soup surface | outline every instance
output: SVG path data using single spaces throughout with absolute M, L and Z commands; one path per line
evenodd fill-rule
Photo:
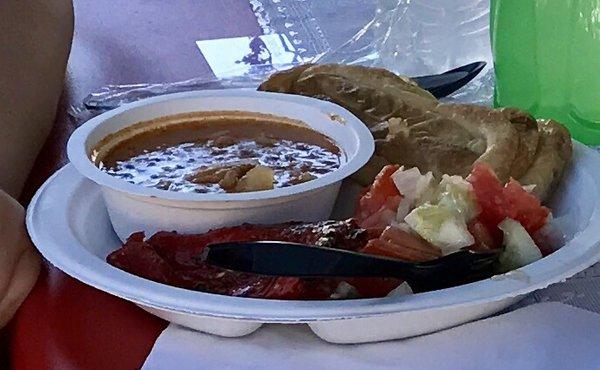
M 339 148 L 326 136 L 302 125 L 289 123 L 285 119 L 272 116 L 222 112 L 212 114 L 201 113 L 164 117 L 152 128 L 152 121 L 139 124 L 148 128 L 123 139 L 118 136 L 127 136 L 125 131 L 135 131 L 136 125 L 108 137 L 97 146 L 94 153 L 103 153 L 92 158 L 104 172 L 134 184 L 166 190 L 184 192 L 211 193 L 257 191 L 294 185 L 323 176 L 339 167 L 342 154 Z

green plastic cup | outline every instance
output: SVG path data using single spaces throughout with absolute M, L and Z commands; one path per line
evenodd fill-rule
M 600 0 L 491 0 L 491 31 L 496 81 L 494 105 L 498 107 L 509 106 L 521 108 L 537 118 L 551 118 L 565 125 L 575 139 L 589 145 L 600 145 Z

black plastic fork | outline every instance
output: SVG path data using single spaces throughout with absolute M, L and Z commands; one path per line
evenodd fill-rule
M 415 292 L 436 290 L 476 281 L 492 276 L 501 249 L 482 251 L 461 250 L 428 262 L 411 263 L 389 258 L 348 251 L 340 249 L 319 247 L 295 243 L 275 241 L 262 241 L 258 242 L 237 242 L 213 244 L 206 247 L 200 257 L 204 262 L 232 270 L 274 276 L 313 277 L 390 277 L 404 279 Z

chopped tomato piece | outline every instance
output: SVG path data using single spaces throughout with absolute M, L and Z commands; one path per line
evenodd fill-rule
M 401 195 L 390 176 L 399 169 L 399 165 L 387 165 L 381 170 L 368 190 L 359 200 L 359 213 L 373 213 L 380 209 L 380 208 L 385 202 L 388 197 Z
M 406 261 L 417 262 L 432 260 L 442 256 L 440 249 L 432 245 L 418 236 L 395 227 L 387 227 L 378 239 L 372 239 L 367 244 L 360 252 L 389 257 Z
M 509 212 L 508 217 L 520 222 L 523 227 L 532 235 L 546 224 L 548 216 L 550 212 L 548 208 L 541 205 L 541 201 L 533 195 L 529 193 L 515 180 L 511 179 L 504 189 L 505 198 L 509 206 Z
M 504 194 L 504 188 L 490 167 L 485 164 L 479 163 L 474 165 L 472 172 L 467 179 L 472 185 L 479 205 L 481 209 L 478 219 L 493 233 L 501 236 L 501 232 L 497 229 L 497 225 L 506 218 L 506 211 L 508 207 Z
M 477 219 L 485 226 L 495 239 L 499 237 L 497 225 L 506 218 L 510 218 L 520 222 L 530 235 L 534 233 L 546 224 L 547 218 L 549 214 L 549 209 L 541 205 L 540 201 L 533 195 L 527 192 L 516 180 L 512 180 L 504 187 L 488 165 L 479 163 L 474 166 L 473 170 L 467 179 L 472 185 L 478 202 L 481 208 L 481 212 Z
M 469 248 L 475 250 L 486 250 L 495 249 L 501 246 L 501 239 L 499 240 L 494 238 L 486 226 L 482 223 L 479 220 L 475 219 L 468 224 L 468 230 L 473 236 L 475 241 L 474 245 Z
M 360 226 L 365 228 L 384 227 L 388 225 L 394 218 L 402 197 L 391 178 L 391 175 L 398 170 L 399 165 L 386 165 L 380 172 L 367 192 L 359 199 L 356 211 L 356 218 Z
M 379 238 L 377 238 L 369 241 L 365 247 L 360 251 L 363 253 L 376 255 L 394 258 L 398 258 L 399 253 L 395 253 L 398 248 L 401 252 L 401 247 L 397 246 L 392 243 L 386 241 Z
M 373 228 L 380 228 L 382 229 L 391 224 L 391 223 L 396 217 L 398 207 L 402 199 L 403 198 L 399 195 L 388 197 L 382 206 L 377 211 L 365 218 L 359 221 L 359 225 L 364 228 L 370 229 Z

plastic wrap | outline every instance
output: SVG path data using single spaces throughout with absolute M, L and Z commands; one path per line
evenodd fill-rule
M 276 70 L 286 69 L 296 64 L 305 62 L 359 64 L 386 68 L 396 73 L 413 76 L 439 73 L 449 69 L 475 61 L 486 61 L 491 67 L 491 53 L 489 43 L 489 0 L 336 0 L 323 2 L 300 0 L 248 0 L 264 35 L 279 35 L 287 40 L 293 50 L 293 63 L 270 63 L 263 65 L 254 65 L 248 70 L 230 70 L 225 78 L 206 76 L 172 83 L 123 85 L 108 85 L 88 95 L 81 104 L 72 107 L 71 114 L 81 121 L 129 102 L 156 95 L 194 90 L 238 88 L 254 88 Z M 446 99 L 452 101 L 490 105 L 493 92 L 493 72 L 488 66 L 479 77 Z

